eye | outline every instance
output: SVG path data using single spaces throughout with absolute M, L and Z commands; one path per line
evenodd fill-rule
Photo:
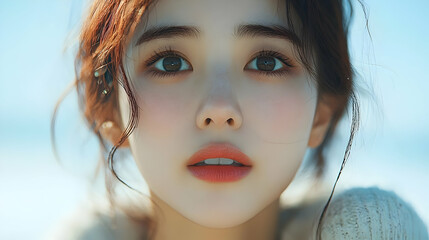
M 152 67 L 147 72 L 152 75 L 160 77 L 173 76 L 184 71 L 193 71 L 192 67 L 189 62 L 176 52 L 170 49 L 159 53 L 155 51 L 154 55 L 145 62 L 146 67 Z M 293 66 L 289 58 L 277 52 L 269 50 L 262 50 L 245 66 L 244 70 L 251 70 L 262 74 L 275 76 L 278 75 L 283 75 L 289 73 Z
M 188 63 L 179 56 L 167 56 L 169 57 L 164 57 L 157 61 L 154 65 L 154 67 L 161 71 L 172 72 L 176 72 L 186 70 L 190 70 L 190 67 Z
M 146 67 L 154 66 L 148 70 L 148 73 L 152 75 L 161 77 L 166 76 L 172 76 L 179 73 L 179 72 L 193 70 L 191 66 L 187 60 L 186 60 L 180 55 L 174 51 L 169 50 L 162 52 L 155 52 L 155 54 L 145 62 Z
M 245 66 L 244 70 L 254 70 L 261 73 L 269 75 L 279 74 L 283 74 L 288 73 L 293 66 L 288 58 L 277 52 L 268 50 L 264 50 L 259 52 L 257 56 Z

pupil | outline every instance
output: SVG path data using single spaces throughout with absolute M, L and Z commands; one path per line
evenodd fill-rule
M 166 57 L 163 61 L 163 65 L 164 69 L 168 72 L 171 72 L 180 70 L 181 66 L 181 62 L 179 58 L 177 57 Z
M 261 70 L 266 71 L 270 71 L 274 69 L 275 64 L 275 60 L 271 57 L 258 57 L 257 60 L 257 67 Z

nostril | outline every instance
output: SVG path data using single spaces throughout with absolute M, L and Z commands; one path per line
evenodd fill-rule
M 210 122 L 212 120 L 209 118 L 208 117 L 205 121 L 207 126 Z
M 229 125 L 230 123 L 230 125 L 234 123 L 234 120 L 231 118 L 230 117 L 227 121 Z

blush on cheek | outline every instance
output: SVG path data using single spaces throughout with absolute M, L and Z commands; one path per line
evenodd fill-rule
M 140 105 L 141 107 L 141 112 L 139 126 L 140 129 L 145 132 L 145 134 L 154 138 L 162 138 L 170 136 L 176 132 L 178 127 L 181 123 L 185 113 L 184 107 L 185 103 L 185 99 L 181 98 L 173 93 L 169 94 L 153 92 L 146 92 L 141 99 L 145 103 Z
M 253 109 L 251 118 L 255 118 L 258 119 L 254 127 L 258 128 L 259 135 L 268 141 L 283 143 L 301 141 L 305 139 L 310 128 L 311 127 L 312 113 L 311 101 L 306 100 L 305 97 L 294 94 L 287 94 L 289 95 L 275 96 L 260 102 Z

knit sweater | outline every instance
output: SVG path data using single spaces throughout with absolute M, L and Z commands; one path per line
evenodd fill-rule
M 393 239 L 429 240 L 428 229 L 410 205 L 405 202 L 392 192 L 373 187 L 371 188 L 353 188 L 334 196 L 330 204 L 321 227 L 322 240 L 355 239 L 372 239 L 376 240 Z M 144 239 L 142 228 L 131 222 L 123 215 L 118 215 L 114 221 L 108 215 L 88 209 L 77 213 L 66 221 L 59 224 L 49 235 L 46 239 L 83 240 L 104 240 L 127 239 L 133 240 Z M 327 198 L 321 198 L 315 201 L 282 210 L 279 215 L 277 239 L 284 240 L 288 239 L 299 240 L 314 240 L 319 217 Z M 117 224 L 114 228 L 113 221 Z
M 353 188 L 334 196 L 329 206 L 321 227 L 321 238 L 332 240 L 348 239 L 352 240 L 359 239 L 390 240 L 394 239 L 425 240 L 429 240 L 428 229 L 410 205 L 405 202 L 393 192 L 382 190 L 373 186 L 372 188 Z M 319 218 L 327 198 L 323 198 L 309 204 L 301 205 L 285 210 L 281 215 L 279 225 L 281 240 L 292 239 L 300 239 L 311 240 L 315 239 L 317 226 Z

